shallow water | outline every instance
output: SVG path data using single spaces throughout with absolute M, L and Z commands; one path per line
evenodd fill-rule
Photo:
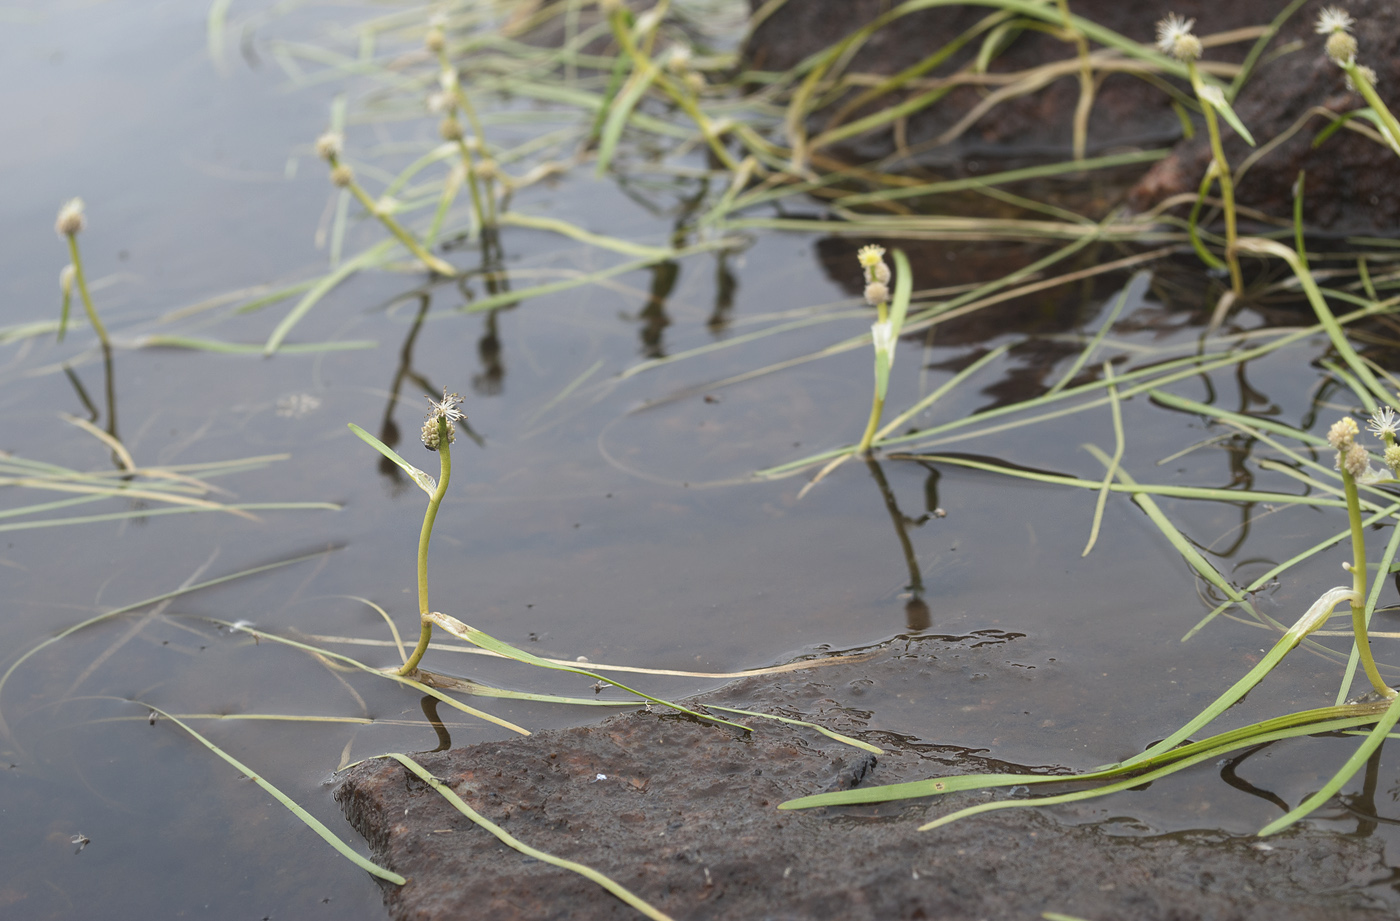
M 753 470 L 850 442 L 869 409 L 869 357 L 863 349 L 727 387 L 713 382 L 859 334 L 869 321 L 858 316 L 621 377 L 644 361 L 761 328 L 764 316 L 850 300 L 852 279 L 831 277 L 820 236 L 758 234 L 742 253 L 686 257 L 673 280 L 655 268 L 528 301 L 488 317 L 455 309 L 486 294 L 480 279 L 423 289 L 421 276 L 366 272 L 338 288 L 293 332 L 292 342 L 373 340 L 372 349 L 260 357 L 127 347 L 153 331 L 261 343 L 291 302 L 233 319 L 223 307 L 162 323 L 168 312 L 235 289 L 314 277 L 328 259 L 316 239 L 331 193 L 309 144 L 324 127 L 338 82 L 292 89 L 265 54 L 276 36 L 345 41 L 333 28 L 363 12 L 315 9 L 262 24 L 243 57 L 230 41 L 224 77 L 209 63 L 202 5 L 119 1 L 23 6 L 0 32 L 0 97 L 13 141 L 0 147 L 9 207 L 0 229 L 0 326 L 54 317 L 64 246 L 50 230 L 59 203 L 81 193 L 90 219 L 81 241 L 97 304 L 119 345 L 111 362 L 117 431 L 139 462 L 172 464 L 286 453 L 287 459 L 218 481 L 241 501 L 332 501 L 340 511 L 265 511 L 258 521 L 201 513 L 0 533 L 0 663 L 89 616 L 199 581 L 308 553 L 317 557 L 86 629 L 27 660 L 3 688 L 1 916 L 20 917 L 380 918 L 379 888 L 234 770 L 132 699 L 187 714 L 271 713 L 373 718 L 374 724 L 196 721 L 199 729 L 346 837 L 353 837 L 324 788 L 337 765 L 386 751 L 437 747 L 419 695 L 200 620 L 247 621 L 264 630 L 387 640 L 385 624 L 361 599 L 383 604 L 403 632 L 413 634 L 413 556 L 423 499 L 345 428 L 350 421 L 379 434 L 432 473 L 433 456 L 412 445 L 429 393 L 457 389 L 483 446 L 458 438 L 452 491 L 438 519 L 430 574 L 435 607 L 534 652 L 671 669 L 730 671 L 883 642 L 908 632 L 1012 634 L 1005 667 L 988 673 L 946 669 L 938 686 L 838 688 L 882 730 L 979 750 L 1009 762 L 1086 768 L 1128 755 L 1168 733 L 1236 678 L 1274 638 L 1255 627 L 1221 619 L 1185 646 L 1178 640 L 1213 604 L 1159 533 L 1124 497 L 1110 499 L 1098 547 L 1083 560 L 1093 496 L 948 466 L 848 463 L 799 500 L 807 476 L 754 483 Z M 89 416 L 66 362 L 108 427 L 103 361 L 81 324 L 59 345 L 48 335 L 0 344 L 0 449 L 81 469 L 107 468 L 110 452 L 59 415 Z M 1204 769 L 1075 812 L 1144 834 L 1208 828 L 1248 834 L 1279 813 L 1271 803 Z M 902 343 L 890 406 L 908 406 L 979 349 L 1043 333 L 1096 329 L 1126 277 L 1029 308 L 966 338 Z M 586 167 L 520 194 L 511 207 L 649 244 L 665 244 L 688 185 L 662 179 L 644 191 L 654 211 Z M 1239 583 L 1344 526 L 1343 517 L 1293 507 L 1263 517 L 1236 548 L 1239 508 L 1164 499 L 1162 506 Z M 1155 467 L 1156 461 L 1216 432 L 1139 397 L 1124 405 L 1129 467 L 1143 481 L 1231 483 L 1231 455 L 1212 446 Z M 1102 476 L 1082 444 L 1114 445 L 1107 408 L 947 446 L 1043 469 Z M 1211 379 L 1216 401 L 1297 424 L 1310 413 L 1322 340 Z M 512 286 L 618 263 L 620 257 L 538 231 L 506 228 L 501 241 Z M 1238 770 L 1291 804 L 1318 786 L 1354 743 L 1316 740 L 1268 751 Z M 1199 336 L 1199 323 L 1136 286 L 1112 349 L 1133 364 Z M 949 395 L 919 421 L 955 419 L 1065 370 L 1022 350 Z M 1241 708 L 1249 718 L 1331 701 L 1340 669 L 1301 653 Z M 435 651 L 430 665 L 510 687 L 589 697 L 589 682 Z M 1317 559 L 1266 597 L 1284 622 L 1341 578 L 1339 551 Z M 533 729 L 589 721 L 597 710 L 475 700 L 485 709 Z M 1331 807 L 1313 821 L 1382 838 L 1395 866 L 1394 829 Z M 453 744 L 499 738 L 504 731 L 438 708 Z M 928 620 L 908 603 L 911 578 L 889 502 L 906 522 Z M 719 679 L 648 680 L 657 694 L 684 696 Z M 336 646 L 377 666 L 395 661 L 391 647 Z M 377 227 L 353 226 L 349 247 L 380 240 Z M 1254 488 L 1286 488 L 1286 478 L 1261 472 Z M 39 500 L 11 488 L 5 508 Z M 1174 392 L 1205 399 L 1200 378 Z M 359 126 L 352 143 L 388 139 Z M 1388 880 L 1362 884 L 1393 901 Z M 1394 810 L 1389 791 L 1369 808 Z

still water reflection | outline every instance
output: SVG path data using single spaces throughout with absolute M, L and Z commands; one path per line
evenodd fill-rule
M 118 350 L 35 336 L 0 342 L 0 449 L 89 471 L 110 465 L 109 449 L 56 418 L 82 415 L 152 464 L 204 463 L 257 454 L 289 454 L 266 468 L 217 481 L 242 501 L 334 501 L 341 510 L 155 516 L 0 534 L 0 663 L 90 616 L 193 583 L 310 553 L 306 561 L 142 609 L 58 642 L 17 669 L 0 700 L 11 734 L 0 743 L 0 917 L 380 918 L 379 890 L 257 789 L 133 700 L 200 715 L 200 729 L 348 836 L 323 784 L 336 766 L 386 750 L 424 750 L 493 739 L 500 731 L 396 688 L 214 623 L 244 621 L 264 630 L 353 639 L 339 648 L 376 666 L 395 661 L 381 606 L 403 632 L 413 631 L 413 558 L 422 501 L 410 482 L 346 431 L 356 421 L 425 467 L 415 443 L 425 393 L 471 392 L 452 491 L 440 515 L 431 571 L 439 606 L 507 641 L 549 654 L 699 671 L 734 670 L 925 631 L 1010 636 L 1004 669 L 931 688 L 917 700 L 874 686 L 861 699 L 874 727 L 1027 763 L 1088 767 L 1134 752 L 1192 714 L 1265 643 L 1254 629 L 1227 622 L 1184 652 L 1178 640 L 1204 610 L 1194 582 L 1130 503 L 1111 503 L 1096 553 L 1080 559 L 1091 510 L 1081 496 L 967 471 L 888 459 L 844 465 L 799 500 L 803 478 L 754 483 L 751 471 L 852 440 L 869 406 L 869 356 L 852 352 L 722 387 L 714 383 L 814 351 L 869 327 L 859 310 L 831 330 L 817 325 L 623 377 L 641 361 L 683 354 L 817 306 L 851 312 L 855 243 L 842 239 L 758 234 L 740 247 L 665 260 L 589 286 L 512 303 L 499 299 L 523 287 L 605 267 L 594 249 L 512 227 L 446 251 L 466 272 L 453 282 L 369 272 L 338 286 L 295 332 L 298 343 L 370 341 L 371 349 L 257 356 L 130 347 L 156 331 L 260 344 L 281 316 L 181 309 L 229 291 L 314 276 L 328 258 L 316 241 L 328 190 L 308 151 L 340 86 L 285 89 L 266 61 L 273 37 L 327 34 L 324 10 L 271 20 L 246 37 L 247 54 L 222 78 L 208 60 L 199 5 L 113 1 L 22 6 L 0 35 L 0 93 L 14 129 L 0 159 L 10 197 L 1 231 L 0 327 L 53 316 L 62 249 L 50 235 L 54 208 L 75 193 L 88 200 L 90 271 Z M 899 348 L 908 375 L 891 396 L 908 405 L 997 344 L 1020 343 L 1003 364 L 937 404 L 939 420 L 1039 393 L 1078 349 L 1056 336 L 1096 327 L 1128 280 L 1118 276 L 959 322 Z M 1318 742 L 1285 760 L 1246 752 L 1211 776 L 1194 775 L 1114 806 L 1159 833 L 1194 827 L 1179 802 L 1212 802 L 1211 827 L 1248 833 L 1304 794 L 1343 748 Z M 555 185 L 531 187 L 511 207 L 655 245 L 698 243 L 693 218 L 713 189 L 687 179 L 639 189 L 580 171 Z M 1319 538 L 1319 524 L 1293 512 L 1251 529 L 1252 509 L 1177 505 L 1172 510 L 1215 559 L 1280 560 Z M 1313 377 L 1284 357 L 1201 379 L 1194 396 L 1311 425 Z M 1112 442 L 1107 416 L 986 436 L 967 450 L 1092 476 L 1080 444 Z M 1204 316 L 1166 308 L 1159 292 L 1140 285 L 1126 305 L 1121 362 L 1197 335 Z M 1386 761 L 1378 758 L 1323 825 L 1395 843 Z M 1145 467 L 1202 438 L 1199 420 L 1137 399 L 1123 408 Z M 1162 466 L 1183 481 L 1249 486 L 1259 474 L 1249 440 L 1226 439 Z M 924 287 L 962 284 L 1028 261 L 1024 247 L 956 255 L 924 243 L 915 266 Z M 433 667 L 545 693 L 588 694 L 587 685 L 439 651 Z M 1280 682 L 1269 708 L 1312 701 L 1336 680 L 1332 662 L 1303 658 Z M 532 703 L 490 703 L 491 711 L 533 729 L 586 722 L 597 714 Z M 674 678 L 650 689 L 679 697 L 714 683 Z M 1291 610 L 1313 585 L 1283 585 L 1274 602 Z M 247 714 L 313 715 L 341 722 L 246 721 Z M 1307 577 L 1330 580 L 1336 560 L 1321 560 Z

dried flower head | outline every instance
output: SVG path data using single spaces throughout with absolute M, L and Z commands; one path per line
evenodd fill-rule
M 433 114 L 441 114 L 448 111 L 452 108 L 453 102 L 452 98 L 449 94 L 442 92 L 434 92 L 427 97 L 426 104 L 429 112 Z
M 1348 33 L 1339 31 L 1330 34 L 1325 44 L 1325 51 L 1328 57 L 1339 66 L 1344 66 L 1353 62 L 1358 50 L 1358 44 L 1355 38 Z
M 55 226 L 56 232 L 61 236 L 73 236 L 85 228 L 84 204 L 81 198 L 74 198 L 66 202 L 59 211 Z
M 455 422 L 466 418 L 456 407 L 462 401 L 457 393 L 448 393 L 444 388 L 442 401 L 436 400 L 429 395 L 430 408 L 421 431 L 422 444 L 430 450 L 436 451 L 439 447 L 442 427 L 446 430 L 448 444 L 455 443 Z
M 683 74 L 691 68 L 692 52 L 689 46 L 682 44 L 675 44 L 670 47 L 666 61 L 666 66 L 672 73 Z
M 445 33 L 441 27 L 433 26 L 426 32 L 424 43 L 427 50 L 434 53 L 437 53 L 445 49 L 446 45 Z
M 339 156 L 343 148 L 344 139 L 342 133 L 330 131 L 323 134 L 317 139 L 315 146 L 316 152 L 319 157 L 328 161 L 332 161 Z
M 1341 33 L 1349 31 L 1354 24 L 1354 19 L 1344 10 L 1334 6 L 1324 8 L 1319 15 L 1315 27 L 1316 33 L 1325 35 Z
M 1194 25 L 1194 19 L 1186 19 L 1173 13 L 1157 23 L 1157 46 L 1162 52 L 1170 55 L 1183 62 L 1198 60 L 1203 52 L 1200 40 L 1191 31 Z
M 1373 413 L 1367 427 L 1376 437 L 1385 439 L 1388 441 L 1393 440 L 1400 428 L 1400 417 L 1393 408 L 1386 406 Z
M 1354 442 L 1355 437 L 1359 434 L 1359 429 L 1355 421 L 1349 416 L 1341 419 L 1332 425 L 1326 438 L 1330 446 L 1339 451 L 1346 451 Z
M 354 175 L 353 170 L 349 165 L 341 163 L 335 166 L 330 173 L 330 179 L 333 185 L 339 188 L 344 188 L 350 185 L 353 181 Z
M 439 123 L 439 134 L 444 140 L 451 141 L 456 141 L 461 140 L 464 136 L 464 132 L 460 123 L 456 117 L 452 115 L 448 115 Z

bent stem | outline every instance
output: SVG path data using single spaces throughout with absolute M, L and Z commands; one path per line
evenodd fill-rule
M 1344 465 L 1340 471 L 1343 481 L 1350 525 L 1353 561 L 1350 566 L 1353 580 L 1353 593 L 1350 601 L 1355 642 L 1362 665 L 1368 678 L 1375 689 L 1382 697 L 1391 698 L 1396 697 L 1396 691 L 1390 688 L 1381 677 L 1371 651 L 1366 620 L 1366 553 L 1357 486 L 1354 478 Z
M 872 451 L 872 444 L 878 430 L 883 410 L 884 401 L 877 392 L 873 397 L 871 411 L 867 426 L 861 440 L 856 449 L 855 454 L 869 457 Z
M 67 234 L 70 252 L 71 264 L 73 268 L 75 281 L 90 324 L 93 328 L 99 339 L 106 348 L 110 349 L 110 342 L 105 327 L 99 318 L 92 301 L 86 282 L 76 238 L 76 234 Z M 62 339 L 62 325 L 59 332 Z
M 1373 86 L 1361 67 L 1353 60 L 1341 65 L 1354 86 L 1384 125 L 1391 138 L 1392 147 L 1400 147 L 1400 123 L 1376 92 Z
M 1231 279 L 1232 291 L 1238 296 L 1243 293 L 1242 280 L 1236 250 L 1236 215 L 1233 182 L 1229 166 L 1224 154 L 1220 131 L 1215 110 L 1204 96 L 1205 86 L 1200 77 L 1194 62 L 1187 62 L 1190 83 L 1200 103 L 1206 124 L 1222 200 L 1226 229 L 1226 241 L 1225 256 Z
M 345 184 L 369 214 L 377 218 L 390 233 L 407 249 L 433 272 L 446 277 L 455 277 L 457 273 L 455 268 L 443 260 L 427 252 L 421 244 L 400 224 L 386 211 L 373 201 L 360 185 L 352 178 Z M 327 160 L 333 171 L 340 165 L 337 157 L 331 155 Z
M 429 618 L 430 612 L 427 577 L 427 560 L 432 530 L 438 510 L 448 487 L 451 473 L 450 445 L 448 428 L 449 422 L 443 417 L 439 416 L 436 421 L 439 437 L 440 473 L 436 487 L 429 499 L 420 533 L 417 561 L 417 585 L 421 626 L 419 640 L 412 654 L 396 672 L 401 676 L 407 676 L 415 672 L 432 638 L 432 622 Z

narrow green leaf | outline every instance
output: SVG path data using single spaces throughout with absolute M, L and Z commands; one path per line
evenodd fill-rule
M 513 849 L 548 864 L 572 871 L 602 887 L 633 908 L 655 921 L 673 921 L 670 917 L 610 878 L 586 865 L 565 859 L 527 845 L 473 809 L 454 791 L 440 781 L 410 756 L 399 753 L 386 753 L 383 757 L 394 759 L 431 787 L 463 815 Z
M 408 881 L 400 875 L 377 865 L 357 852 L 322 823 L 279 789 L 184 722 L 158 707 L 138 701 L 132 701 L 155 712 L 178 726 L 212 752 L 242 773 L 275 799 L 343 856 L 368 873 L 397 885 L 403 885 Z
M 1322 788 L 1285 815 L 1267 825 L 1258 832 L 1259 837 L 1269 836 L 1285 829 L 1305 817 L 1332 797 L 1368 760 L 1400 718 L 1400 697 L 1392 699 L 1384 714 L 1363 742 L 1343 766 Z
M 353 422 L 347 425 L 355 435 L 375 449 L 385 457 L 398 466 L 426 493 L 431 497 L 436 489 L 436 482 L 432 477 L 406 461 L 391 448 Z

